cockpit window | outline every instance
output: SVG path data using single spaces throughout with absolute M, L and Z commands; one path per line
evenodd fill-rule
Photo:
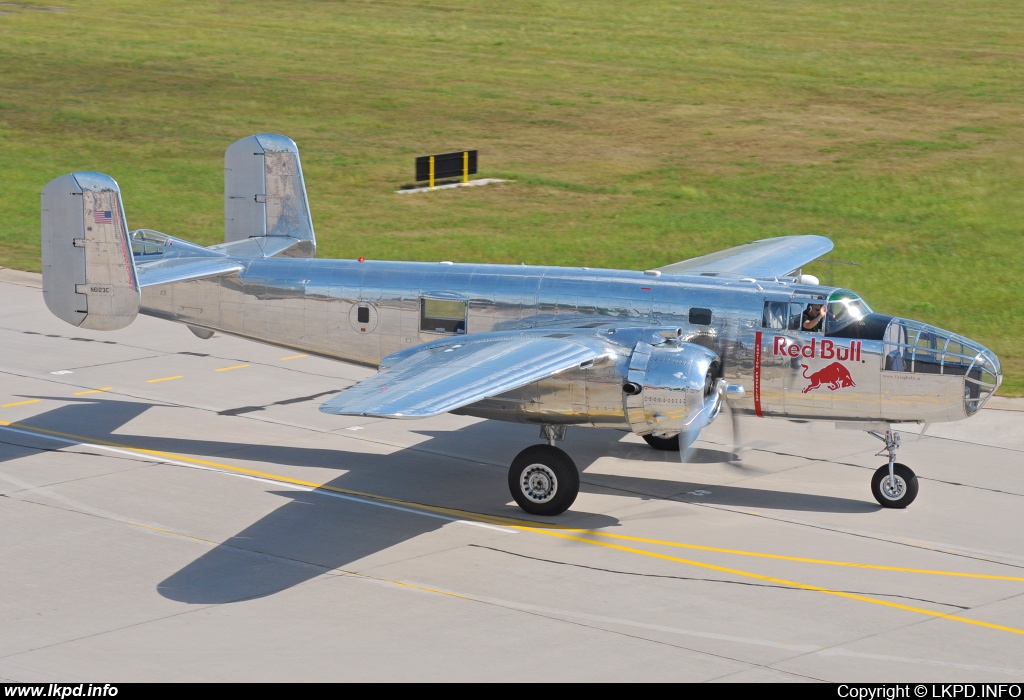
M 873 311 L 859 296 L 852 292 L 845 290 L 837 290 L 830 295 L 827 303 L 828 307 L 828 312 L 825 319 L 824 330 L 826 335 L 837 333 L 846 327 L 863 319 Z

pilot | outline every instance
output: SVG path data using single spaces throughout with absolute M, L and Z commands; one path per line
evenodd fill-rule
M 808 305 L 807 309 L 802 313 L 802 328 L 806 331 L 820 331 L 822 327 L 822 323 L 826 314 L 826 308 L 824 304 L 813 303 Z

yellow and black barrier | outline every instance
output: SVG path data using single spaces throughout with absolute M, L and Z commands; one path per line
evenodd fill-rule
M 461 176 L 463 181 L 468 183 L 469 175 L 477 173 L 477 150 L 468 150 L 418 157 L 416 159 L 416 182 L 429 180 L 429 186 L 434 187 L 435 180 Z

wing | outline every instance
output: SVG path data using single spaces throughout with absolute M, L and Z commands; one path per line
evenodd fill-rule
M 787 275 L 832 250 L 833 244 L 828 238 L 814 235 L 803 235 L 774 238 L 761 240 L 657 268 L 660 272 L 697 274 L 718 273 L 736 274 L 753 277 L 778 277 Z
M 322 412 L 346 415 L 363 415 L 396 418 L 418 418 L 441 414 L 511 390 L 591 361 L 606 354 L 607 350 L 592 336 L 559 334 L 563 337 L 497 332 L 440 341 L 407 350 L 384 359 L 384 368 L 374 376 L 349 388 L 321 406 Z

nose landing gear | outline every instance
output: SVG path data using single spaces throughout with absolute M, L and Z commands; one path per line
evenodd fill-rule
M 897 432 L 888 430 L 884 434 L 871 430 L 869 434 L 885 442 L 885 449 L 875 456 L 887 455 L 889 459 L 888 463 L 880 467 L 874 474 L 871 481 L 872 494 L 878 503 L 884 508 L 905 508 L 916 499 L 919 487 L 916 475 L 910 468 L 903 464 L 895 462 L 897 449 L 900 445 L 900 437 Z

